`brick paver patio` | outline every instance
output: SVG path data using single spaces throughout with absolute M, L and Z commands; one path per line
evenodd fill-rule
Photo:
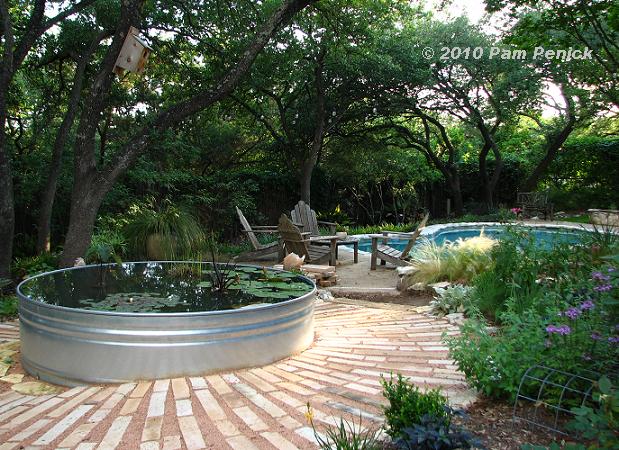
M 341 417 L 358 422 L 361 415 L 365 427 L 378 427 L 382 424 L 380 375 L 399 372 L 421 385 L 441 386 L 447 394 L 456 394 L 466 389 L 462 375 L 458 373 L 440 339 L 442 332 L 457 333 L 457 329 L 443 320 L 433 319 L 404 308 L 384 309 L 348 304 L 318 302 L 316 312 L 316 339 L 314 345 L 302 354 L 265 367 L 204 376 L 141 382 L 112 386 L 89 386 L 67 389 L 58 395 L 28 396 L 9 390 L 0 394 L 0 450 L 25 449 L 166 449 L 280 449 L 315 448 L 314 434 L 304 415 L 307 401 L 312 405 L 315 422 L 319 430 L 327 424 L 335 424 Z M 0 324 L 0 341 L 19 339 L 17 324 Z

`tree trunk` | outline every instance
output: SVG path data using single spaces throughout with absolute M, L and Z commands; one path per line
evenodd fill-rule
M 480 153 L 478 162 L 480 175 L 482 181 L 483 197 L 487 209 L 490 210 L 494 207 L 494 200 L 493 198 L 494 190 L 499 179 L 502 168 L 502 159 L 500 153 L 492 135 L 484 124 L 480 123 L 478 126 L 484 140 L 484 145 Z M 488 175 L 487 160 L 490 150 L 492 150 L 495 157 L 495 167 L 491 177 Z
M 15 222 L 13 190 L 13 183 L 10 156 L 6 144 L 6 136 L 4 132 L 4 126 L 6 119 L 6 103 L 2 92 L 0 102 L 0 124 L 4 125 L 0 131 L 0 278 L 10 278 L 10 268 L 12 257 L 14 228 Z
M 541 161 L 537 165 L 523 184 L 521 188 L 523 192 L 530 192 L 535 190 L 540 180 L 556 157 L 560 149 L 567 139 L 573 130 L 576 122 L 574 117 L 570 117 L 565 127 L 553 136 L 548 138 L 545 148 L 545 154 Z
M 66 113 L 55 138 L 51 161 L 45 185 L 42 191 L 37 225 L 37 253 L 50 252 L 51 219 L 58 180 L 62 169 L 62 157 L 64 149 L 67 144 L 71 127 L 73 126 L 78 107 L 82 89 L 85 71 L 92 54 L 99 43 L 108 33 L 104 32 L 96 37 L 79 59 L 76 68 Z
M 300 195 L 302 200 L 309 205 L 311 200 L 311 181 L 315 162 L 311 161 L 307 161 L 301 164 L 300 179 Z
M 0 278 L 10 278 L 10 268 L 12 256 L 15 219 L 13 189 L 13 182 L 11 166 L 11 156 L 7 144 L 7 137 L 5 132 L 7 116 L 7 103 L 8 89 L 14 73 L 14 58 L 13 49 L 14 41 L 12 25 L 8 7 L 4 0 L 0 0 L 0 14 L 2 21 L 3 38 L 4 42 L 0 67 Z
M 68 267 L 72 266 L 77 258 L 84 256 L 91 242 L 91 237 L 99 208 L 107 190 L 97 188 L 96 182 L 90 182 L 85 179 L 79 179 L 75 181 L 71 202 L 70 213 L 70 221 L 65 240 L 66 243 L 59 263 L 61 267 Z
M 317 64 L 314 71 L 315 76 L 314 85 L 316 93 L 315 120 L 315 127 L 309 155 L 301 164 L 301 198 L 308 204 L 310 204 L 311 190 L 311 180 L 314 168 L 317 164 L 319 155 L 323 145 L 325 133 L 325 121 L 326 109 L 325 89 L 323 81 L 323 76 L 324 58 L 326 54 L 326 50 L 323 46 L 317 58 Z
M 453 201 L 454 214 L 457 216 L 461 216 L 463 213 L 463 200 L 462 195 L 459 175 L 456 170 L 452 172 L 448 181 L 450 191 L 452 195 Z

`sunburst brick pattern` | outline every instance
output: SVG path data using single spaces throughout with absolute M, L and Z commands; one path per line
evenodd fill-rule
M 293 449 L 316 448 L 314 433 L 305 416 L 307 402 L 312 405 L 314 421 L 318 431 L 339 422 L 340 417 L 358 422 L 361 416 L 364 428 L 379 428 L 382 422 L 381 374 L 400 373 L 420 385 L 442 387 L 447 394 L 456 394 L 466 386 L 441 341 L 442 333 L 455 334 L 457 330 L 446 322 L 401 309 L 393 310 L 337 303 L 318 303 L 316 310 L 316 339 L 313 346 L 301 354 L 265 367 L 204 376 L 129 383 L 116 386 L 86 386 L 69 389 L 60 394 L 37 397 L 22 395 L 10 390 L 0 394 L 0 450 L 27 449 L 138 449 L 142 450 L 161 449 Z M 18 329 L 15 324 L 0 324 L 0 340 L 18 339 Z

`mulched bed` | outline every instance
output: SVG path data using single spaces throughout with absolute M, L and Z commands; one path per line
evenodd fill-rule
M 463 425 L 471 432 L 480 438 L 488 449 L 509 450 L 517 450 L 524 444 L 530 444 L 548 446 L 555 439 L 559 442 L 567 437 L 563 435 L 558 435 L 539 427 L 534 427 L 523 422 L 516 422 L 512 420 L 513 409 L 511 405 L 485 398 L 481 398 L 467 409 L 467 416 L 463 421 Z

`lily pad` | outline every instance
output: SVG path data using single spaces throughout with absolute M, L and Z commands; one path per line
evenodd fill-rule
M 25 395 L 32 395 L 39 396 L 53 394 L 57 394 L 63 391 L 62 389 L 56 386 L 46 383 L 35 381 L 30 381 L 16 384 L 11 387 L 15 391 Z

